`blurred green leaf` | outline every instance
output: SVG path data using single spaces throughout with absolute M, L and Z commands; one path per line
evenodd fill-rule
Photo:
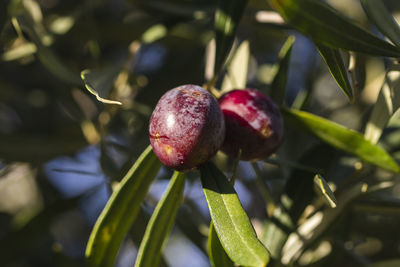
M 394 172 L 399 172 L 400 168 L 388 153 L 382 148 L 365 139 L 360 133 L 328 120 L 309 113 L 292 109 L 283 109 L 285 121 L 293 125 L 309 132 L 332 146 L 357 156 L 361 159 L 369 163 Z
M 10 61 L 17 60 L 36 53 L 37 52 L 37 48 L 35 44 L 31 43 L 27 43 L 6 51 L 2 54 L 1 59 L 1 60 L 6 61 Z
M 362 29 L 324 2 L 319 0 L 269 0 L 270 5 L 279 12 L 288 23 L 304 34 L 309 36 L 315 41 L 333 48 L 340 48 L 348 50 L 371 54 L 383 56 L 396 57 L 400 57 L 400 49 Z
M 327 182 L 326 181 L 321 175 L 318 174 L 314 176 L 314 185 L 316 186 L 317 190 L 317 191 L 321 196 L 327 203 L 331 208 L 335 208 L 337 204 L 337 201 L 334 195 Z
M 233 267 L 234 265 L 227 254 L 226 253 L 220 242 L 214 226 L 212 222 L 211 221 L 209 229 L 208 246 L 209 256 L 210 262 L 212 267 Z
M 141 203 L 146 195 L 150 185 L 154 179 L 161 165 L 158 159 L 152 150 L 151 146 L 148 146 L 122 180 L 117 188 L 113 193 L 98 219 L 91 233 L 86 249 L 86 255 L 88 266 L 114 266 L 114 261 L 122 241 L 133 223 L 139 211 Z
M 398 91 L 400 88 L 400 71 L 395 68 L 388 71 L 385 82 L 382 87 L 379 93 L 378 98 L 375 104 L 365 130 L 365 138 L 373 143 L 377 143 L 383 131 L 390 119 L 400 106 L 400 95 Z
M 281 255 L 281 250 L 285 243 L 290 232 L 293 231 L 293 224 L 289 214 L 285 210 L 282 206 L 279 205 L 275 208 L 273 216 L 271 218 L 267 218 L 264 222 L 263 228 L 262 235 L 260 239 L 267 248 L 270 253 L 271 253 L 271 257 L 275 259 L 279 259 Z
M 0 255 L 2 262 L 6 267 L 10 261 L 10 265 L 21 257 L 21 255 L 26 255 L 35 251 L 39 242 L 48 236 L 48 234 L 55 217 L 59 216 L 65 212 L 74 209 L 81 200 L 81 196 L 68 199 L 57 199 L 52 203 L 47 205 L 24 224 L 10 231 L 5 235 L 1 237 L 0 248 Z
M 372 20 L 382 33 L 386 35 L 390 40 L 398 46 L 400 46 L 400 30 L 399 26 L 395 20 L 392 15 L 385 6 L 384 1 L 370 0 L 361 0 L 362 5 L 368 16 Z
M 15 17 L 22 31 L 26 32 L 30 38 L 32 42 L 36 45 L 37 49 L 37 54 L 40 61 L 46 68 L 50 72 L 55 76 L 61 80 L 67 83 L 79 86 L 83 83 L 80 81 L 78 74 L 71 72 L 53 52 L 47 47 L 43 43 L 42 39 L 37 32 L 34 26 L 35 23 L 32 19 L 28 14 L 22 14 Z
M 55 157 L 75 153 L 80 149 L 88 145 L 87 141 L 84 137 L 80 129 L 76 129 L 75 125 L 70 125 L 68 131 L 64 134 L 54 134 L 51 136 L 42 135 L 16 134 L 0 134 L 0 158 L 1 158 L 7 161 L 21 161 L 34 163 L 43 162 Z
M 220 241 L 226 252 L 229 256 L 231 260 L 237 264 L 245 266 L 266 266 L 269 261 L 269 253 L 258 239 L 251 223 L 240 202 L 235 190 L 224 175 L 213 163 L 209 162 L 200 167 L 201 179 L 203 189 L 209 208 L 211 217 Z
M 168 29 L 162 24 L 157 24 L 152 26 L 144 32 L 141 38 L 142 42 L 147 44 L 150 43 L 154 42 L 164 37 L 167 33 Z
M 339 50 L 334 48 L 329 47 L 317 42 L 314 42 L 320 54 L 323 58 L 328 66 L 329 69 L 332 75 L 342 90 L 347 96 L 349 98 L 350 102 L 354 102 L 353 90 L 348 78 L 348 74 L 347 70 L 345 66 Z
M 400 266 L 400 258 L 392 258 L 394 259 L 389 259 L 378 261 L 375 262 L 370 264 L 370 267 L 396 267 Z
M 349 209 L 350 205 L 349 204 L 360 196 L 374 192 L 386 189 L 394 185 L 392 182 L 385 181 L 383 182 L 379 182 L 370 186 L 364 182 L 360 182 L 345 188 L 337 197 L 338 204 L 336 209 L 324 209 L 315 213 L 307 218 L 307 220 L 298 227 L 296 231 L 292 232 L 289 237 L 282 250 L 282 257 L 281 259 L 282 263 L 290 265 L 297 261 L 304 251 L 309 248 L 327 232 L 337 221 L 344 212 Z
M 221 88 L 221 92 L 226 92 L 235 89 L 242 89 L 246 88 L 247 81 L 248 67 L 250 55 L 250 48 L 249 41 L 243 41 L 236 51 L 229 64 L 227 68 L 227 73 L 224 78 Z
M 244 10 L 247 4 L 247 0 L 219 0 L 217 9 L 215 15 L 215 29 L 216 49 L 214 71 L 214 76 L 217 76 L 223 67 L 231 49 L 234 40 L 235 34 Z
M 289 67 L 291 55 L 292 48 L 295 40 L 295 36 L 289 36 L 282 47 L 279 53 L 279 67 L 275 75 L 271 85 L 271 92 L 270 96 L 276 103 L 280 104 L 284 102 L 286 90 L 286 85 L 288 78 Z
M 181 172 L 176 171 L 171 179 L 168 187 L 155 209 L 146 228 L 146 232 L 145 233 L 139 249 L 135 265 L 137 267 L 141 266 L 148 267 L 158 266 L 160 259 L 162 246 L 170 232 L 176 217 L 177 211 L 182 201 L 185 183 L 185 174 Z

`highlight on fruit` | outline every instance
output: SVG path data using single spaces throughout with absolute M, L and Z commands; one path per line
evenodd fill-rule
M 200 86 L 188 84 L 177 87 L 166 92 L 159 100 L 150 118 L 149 133 L 150 142 L 155 153 L 163 164 L 173 169 L 180 171 L 190 170 L 207 161 L 214 156 L 222 144 L 225 136 L 225 126 L 223 114 L 216 99 L 207 91 Z
M 231 157 L 236 158 L 241 150 L 241 160 L 250 161 L 268 157 L 276 151 L 282 142 L 283 136 L 283 123 L 282 116 L 278 108 L 272 100 L 266 95 L 255 89 L 248 89 L 240 90 L 236 89 L 228 92 L 219 98 L 219 105 L 224 115 L 226 128 L 226 136 L 221 150 Z

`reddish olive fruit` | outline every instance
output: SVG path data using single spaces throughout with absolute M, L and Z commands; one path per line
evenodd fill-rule
M 217 100 L 208 92 L 199 86 L 193 85 L 185 85 L 172 89 L 165 93 L 158 102 L 151 116 L 149 130 L 150 141 L 155 153 L 163 164 L 176 170 L 182 171 L 192 169 L 208 160 L 215 155 L 218 150 L 222 145 L 225 134 L 225 127 L 223 115 L 219 107 Z
M 252 89 L 246 89 L 244 90 L 233 90 L 223 95 L 219 100 L 219 105 L 224 115 L 226 127 L 226 135 L 224 143 L 221 150 L 230 156 L 236 158 L 240 149 L 242 150 L 241 159 L 249 161 L 268 157 L 277 150 L 281 143 L 283 138 L 283 123 L 280 111 L 270 98 L 259 91 Z

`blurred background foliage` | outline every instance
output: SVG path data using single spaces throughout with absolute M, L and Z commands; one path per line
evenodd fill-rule
M 207 80 L 207 57 L 210 42 L 214 36 L 214 15 L 217 1 L 205 0 L 70 0 L 2 0 L 0 4 L 0 266 L 84 266 L 84 250 L 92 227 L 115 185 L 149 143 L 147 128 L 151 111 L 163 93 L 176 86 L 189 83 L 203 85 Z M 400 266 L 400 187 L 397 175 L 372 167 L 361 168 L 357 159 L 332 148 L 295 128 L 287 127 L 284 144 L 274 157 L 257 163 L 240 162 L 235 188 L 259 236 L 271 253 L 273 266 L 284 264 L 316 266 Z M 290 60 L 285 100 L 288 105 L 298 107 L 362 132 L 365 127 L 386 76 L 388 62 L 385 58 L 358 54 L 355 69 L 355 103 L 351 104 L 338 87 L 311 41 L 275 17 L 266 1 L 249 0 L 238 28 L 234 48 L 247 39 L 249 47 L 247 85 L 269 94 L 279 59 L 279 51 L 290 34 L 295 37 Z M 176 223 L 164 249 L 162 266 L 209 266 L 206 246 L 209 222 L 209 216 L 197 172 L 189 173 L 183 204 L 179 210 Z M 152 186 L 136 222 L 119 253 L 117 266 L 131 266 L 149 217 L 167 184 L 171 171 L 164 168 Z M 362 27 L 382 36 L 365 14 L 358 0 L 326 1 Z M 400 118 L 395 113 L 379 142 L 391 153 L 396 160 L 400 160 Z M 338 203 L 336 210 L 326 206 L 312 184 L 316 172 L 323 176 L 334 190 Z M 215 161 L 229 176 L 234 163 L 219 153 Z M 400 2 L 393 0 L 384 2 L 394 16 L 400 16 Z M 123 105 L 101 103 L 84 87 L 95 89 L 100 97 L 119 102 Z M 301 241 L 295 231 L 308 237 Z M 222 87 L 222 79 L 218 79 L 216 87 Z M 283 207 L 273 206 L 275 202 L 281 202 Z M 343 53 L 348 65 L 349 55 Z

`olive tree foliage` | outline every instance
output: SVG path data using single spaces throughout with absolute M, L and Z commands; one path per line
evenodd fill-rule
M 398 226 L 400 222 L 399 148 L 400 120 L 398 113 L 400 78 L 400 29 L 395 17 L 400 9 L 398 1 L 353 0 L 349 1 L 290 0 L 141 0 L 111 1 L 5 0 L 0 2 L 0 154 L 1 170 L 0 191 L 9 193 L 0 198 L 1 218 L 0 245 L 1 265 L 25 264 L 63 266 L 123 266 L 123 254 L 130 250 L 136 253 L 127 266 L 173 266 L 174 259 L 186 256 L 168 249 L 170 236 L 182 236 L 196 248 L 198 258 L 207 257 L 211 266 L 398 266 L 400 241 Z M 285 129 L 284 140 L 277 152 L 268 158 L 247 162 L 218 153 L 208 162 L 189 172 L 172 171 L 161 164 L 149 144 L 148 127 L 150 116 L 159 98 L 168 90 L 183 84 L 196 84 L 205 88 L 217 98 L 233 89 L 255 88 L 270 96 L 282 112 Z M 76 215 L 89 200 L 88 196 L 102 187 L 110 196 L 92 220 L 82 221 L 83 215 Z M 23 168 L 28 170 L 31 185 L 24 191 L 33 201 L 17 205 L 18 191 L 3 180 L 18 183 L 17 177 Z M 68 183 L 70 177 L 80 193 L 66 193 L 66 187 L 54 185 Z M 86 189 L 85 179 L 99 178 L 99 185 Z M 168 183 L 161 195 L 152 193 L 154 186 Z M 81 153 L 89 148 L 96 152 L 83 157 Z M 89 171 L 88 159 L 98 169 Z M 76 233 L 79 238 L 68 238 L 66 233 Z M 61 224 L 60 218 L 67 218 L 67 223 Z

